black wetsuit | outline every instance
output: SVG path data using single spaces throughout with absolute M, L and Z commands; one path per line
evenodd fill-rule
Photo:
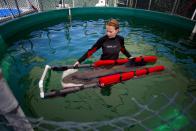
M 120 51 L 125 55 L 128 57 L 130 57 L 131 56 L 129 52 L 126 49 L 124 45 L 124 38 L 122 36 L 118 35 L 117 34 L 115 38 L 108 38 L 108 36 L 106 35 L 102 37 L 90 48 L 92 49 L 90 49 L 80 58 L 78 60 L 80 63 L 84 61 L 87 57 L 88 58 L 95 52 L 99 49 L 102 48 L 102 52 L 103 52 L 100 59 L 103 60 L 115 60 L 119 58 L 119 53 Z

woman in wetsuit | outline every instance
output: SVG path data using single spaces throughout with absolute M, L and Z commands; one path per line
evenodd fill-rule
M 99 49 L 102 48 L 102 54 L 100 59 L 103 60 L 115 60 L 119 58 L 119 55 L 120 51 L 126 56 L 129 58 L 131 57 L 130 53 L 127 51 L 124 45 L 124 38 L 122 36 L 118 35 L 117 35 L 119 31 L 119 22 L 115 19 L 111 19 L 106 25 L 106 35 L 105 35 L 97 40 L 97 42 L 81 57 L 78 60 L 74 65 L 74 66 L 78 66 L 81 63 L 86 59 L 88 58 L 95 52 Z

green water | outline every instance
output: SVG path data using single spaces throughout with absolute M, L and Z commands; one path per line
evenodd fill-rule
M 40 99 L 39 92 L 38 83 L 46 64 L 53 65 L 61 65 L 72 64 L 95 43 L 97 39 L 105 34 L 105 19 L 91 20 L 75 20 L 71 22 L 64 22 L 45 28 L 41 30 L 37 30 L 25 35 L 19 40 L 13 43 L 2 60 L 1 65 L 3 69 L 4 75 L 17 99 L 27 115 L 33 117 L 42 117 L 47 120 L 64 121 L 79 121 L 79 122 L 108 120 L 124 116 L 132 116 L 144 108 L 139 106 L 133 101 L 136 100 L 143 105 L 147 104 L 152 97 L 156 96 L 155 100 L 148 106 L 154 110 L 160 110 L 162 106 L 169 102 L 164 95 L 166 95 L 171 98 L 177 93 L 174 104 L 163 110 L 160 116 L 168 121 L 172 117 L 176 116 L 169 125 L 160 122 L 160 118 L 155 116 L 152 119 L 142 122 L 147 124 L 151 128 L 158 130 L 163 130 L 180 129 L 185 126 L 192 128 L 188 118 L 195 119 L 195 103 L 190 109 L 186 111 L 189 115 L 185 115 L 178 113 L 183 109 L 189 106 L 193 100 L 191 96 L 186 93 L 190 93 L 195 97 L 196 79 L 196 49 L 191 46 L 187 46 L 187 38 L 191 35 L 189 31 L 183 30 L 178 28 L 146 21 L 138 21 L 133 18 L 128 20 L 120 20 L 121 23 L 120 34 L 125 37 L 125 46 L 133 56 L 146 55 L 154 55 L 158 56 L 158 62 L 154 65 L 164 65 L 168 70 L 159 74 L 147 76 L 143 78 L 131 80 L 112 86 L 111 89 L 101 90 L 99 88 L 93 89 L 89 89 L 74 93 L 61 97 L 49 99 Z M 60 88 L 61 73 L 51 72 L 51 77 L 47 79 L 48 83 L 46 88 Z M 98 50 L 91 58 L 86 61 L 87 64 L 99 59 L 102 50 Z M 153 113 L 146 111 L 138 116 L 136 120 L 142 120 Z M 141 127 L 134 126 L 135 130 L 140 130 Z

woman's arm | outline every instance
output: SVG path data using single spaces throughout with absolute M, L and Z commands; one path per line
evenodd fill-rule
M 123 54 L 129 58 L 131 57 L 131 55 L 127 50 L 124 45 L 124 38 L 122 36 L 121 41 L 121 49 L 120 49 Z
M 78 59 L 79 64 L 80 63 L 84 61 L 91 56 L 92 56 L 93 52 L 94 53 L 102 46 L 103 42 L 103 38 L 100 38 L 87 52 L 81 57 Z

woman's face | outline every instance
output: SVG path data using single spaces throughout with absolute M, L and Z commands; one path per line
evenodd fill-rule
M 119 31 L 119 29 L 115 29 L 115 27 L 114 26 L 110 26 L 106 25 L 106 33 L 109 38 L 114 38 L 117 34 Z

